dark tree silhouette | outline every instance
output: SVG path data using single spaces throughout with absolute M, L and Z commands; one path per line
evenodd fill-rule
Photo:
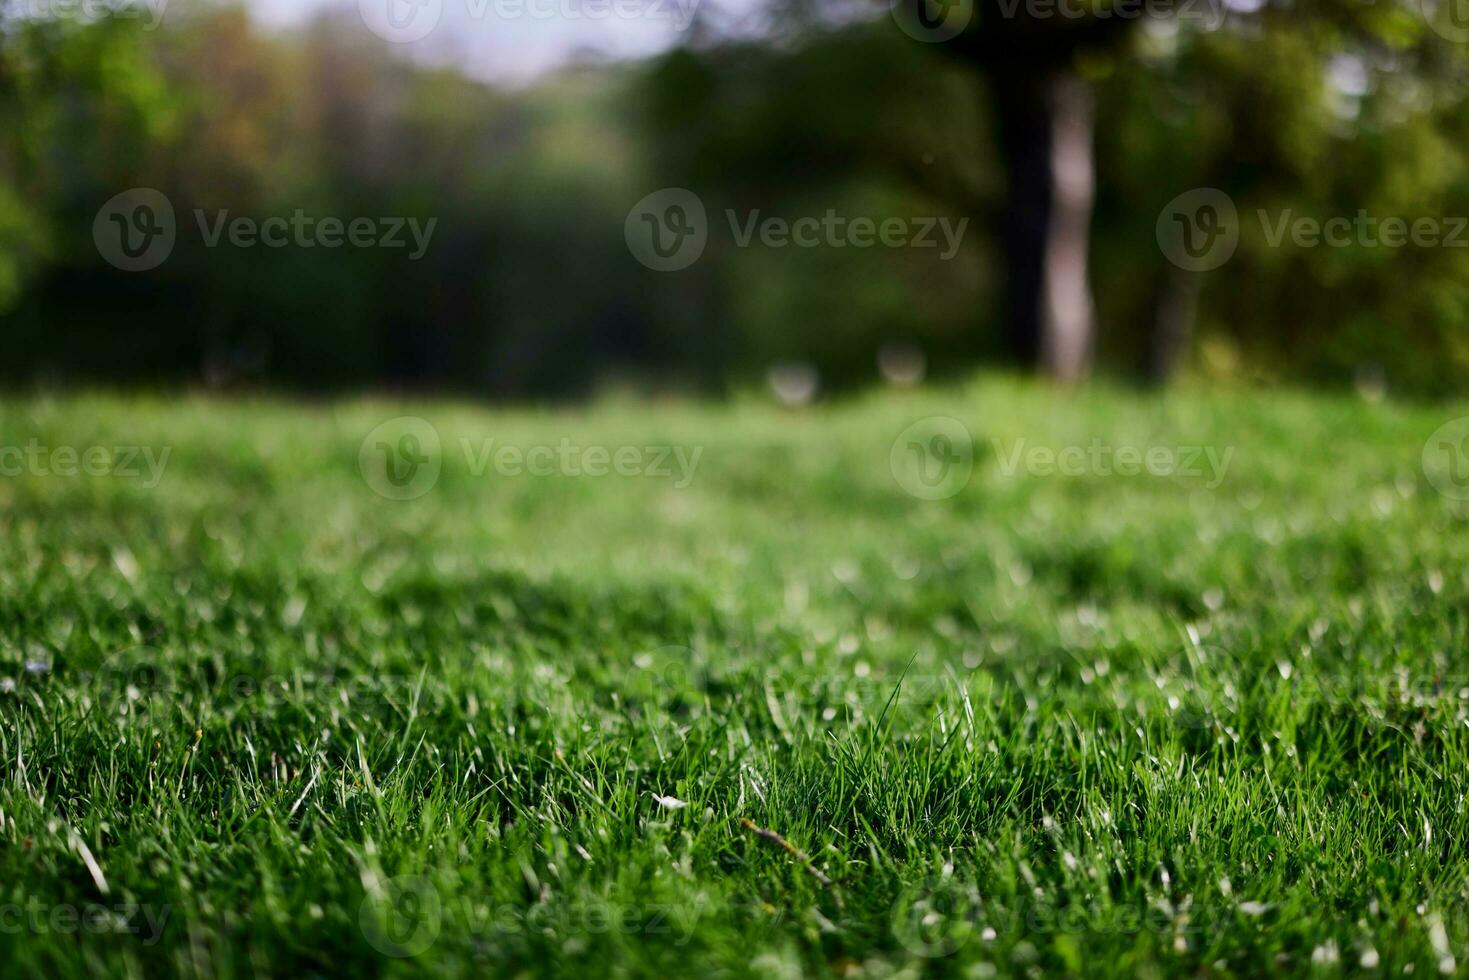
M 976 67 L 990 81 L 1008 182 L 1002 237 L 1006 269 L 1008 339 L 1014 357 L 1060 380 L 1075 380 L 1088 372 L 1096 323 L 1088 272 L 1088 240 L 1094 194 L 1093 94 L 1078 65 L 1086 54 L 1121 44 L 1134 19 L 1061 16 L 1056 7 L 1030 9 L 1020 0 L 902 0 L 918 34 L 928 33 L 944 52 Z M 954 36 L 938 41 L 958 24 L 963 25 Z

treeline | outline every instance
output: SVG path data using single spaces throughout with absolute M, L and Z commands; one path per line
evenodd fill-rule
M 310 390 L 379 386 L 431 386 L 502 398 L 578 396 L 610 382 L 726 391 L 787 360 L 814 365 L 826 391 L 875 381 L 878 352 L 899 343 L 923 350 L 931 373 L 958 373 L 1014 355 L 1003 326 L 1006 185 L 995 108 L 1004 86 L 880 20 L 838 23 L 792 13 L 785 44 L 722 41 L 704 29 L 697 44 L 639 64 L 572 67 L 526 90 L 501 90 L 451 70 L 401 62 L 348 11 L 287 34 L 262 32 L 235 6 L 171 9 L 156 32 L 134 19 L 0 22 L 0 381 L 275 385 Z M 1082 66 L 1096 94 L 1097 196 L 1090 238 L 1099 370 L 1144 376 L 1186 371 L 1338 383 L 1378 377 L 1397 390 L 1432 393 L 1459 388 L 1469 363 L 1469 249 L 1446 242 L 1453 217 L 1469 215 L 1465 51 L 1432 33 L 1409 6 L 1366 29 L 1272 18 L 1271 7 L 1217 26 L 1176 20 L 1143 25 L 1125 45 Z M 694 190 L 708 211 L 708 243 L 697 262 L 673 273 L 640 264 L 623 237 L 630 207 L 669 186 Z M 165 262 L 143 273 L 120 270 L 100 252 L 93 229 L 104 202 L 135 186 L 160 190 L 173 208 L 178 235 Z M 1238 249 L 1209 272 L 1184 272 L 1166 259 L 1158 222 L 1167 203 L 1195 186 L 1223 189 L 1238 208 Z M 433 229 L 423 252 L 344 240 L 333 248 L 234 242 L 218 222 L 285 220 L 366 219 Z M 748 230 L 834 214 L 844 220 L 966 223 L 954 247 L 832 247 L 827 227 L 814 248 Z M 1295 233 L 1298 221 L 1435 218 L 1446 226 L 1439 241 L 1387 247 L 1357 231 L 1312 245 Z

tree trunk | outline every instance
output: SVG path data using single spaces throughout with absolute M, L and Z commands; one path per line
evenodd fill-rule
M 1201 274 L 1170 267 L 1165 269 L 1154 300 L 1153 318 L 1145 352 L 1144 376 L 1149 383 L 1161 385 L 1169 381 L 1189 351 L 1192 341 Z
M 1095 319 L 1088 274 L 1088 246 L 1094 187 L 1092 94 L 1086 84 L 1072 72 L 1058 70 L 1026 73 L 1017 77 L 1012 61 L 1004 72 L 993 74 L 1009 186 L 1004 229 L 1009 341 L 1014 354 L 1024 365 L 1038 366 L 1053 378 L 1070 382 L 1086 375 L 1091 360 Z

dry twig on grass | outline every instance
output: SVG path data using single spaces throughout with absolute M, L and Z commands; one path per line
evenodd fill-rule
M 815 866 L 810 857 L 775 831 L 760 827 L 747 818 L 741 817 L 740 825 L 757 836 L 784 849 L 799 861 L 805 869 L 809 873 L 825 888 L 831 888 L 834 884 L 832 880 Z

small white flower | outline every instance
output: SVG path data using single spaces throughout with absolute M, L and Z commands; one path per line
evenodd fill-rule
M 657 794 L 653 794 L 653 798 L 661 807 L 672 810 L 680 809 L 687 806 L 687 802 L 678 799 L 672 796 L 662 796 Z

